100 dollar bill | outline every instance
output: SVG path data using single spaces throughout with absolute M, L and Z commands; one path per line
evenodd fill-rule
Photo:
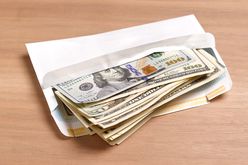
M 111 97 L 102 101 L 94 103 L 96 104 L 100 104 L 111 101 L 111 100 L 115 100 L 119 98 L 128 96 L 137 93 L 142 92 L 160 85 L 164 85 L 173 82 L 181 80 L 188 78 L 205 74 L 210 73 L 214 71 L 214 67 L 210 66 L 207 64 L 200 58 L 197 55 L 192 49 L 192 58 L 194 58 L 194 60 L 192 60 L 184 64 L 179 67 L 177 67 L 172 70 L 163 73 L 155 77 L 140 84 L 122 92 L 117 95 Z
M 144 115 L 135 119 L 137 122 L 129 124 L 129 125 L 117 132 L 113 132 L 115 133 L 111 135 L 111 130 L 102 132 L 102 134 L 107 134 L 103 136 L 106 137 L 105 141 L 112 145 L 117 144 L 119 144 L 138 129 L 136 128 L 139 127 L 146 123 L 153 115 L 153 111 L 157 108 L 176 98 L 181 95 L 199 87 L 214 80 L 220 76 L 224 73 L 224 69 L 220 66 L 212 56 L 201 50 L 201 53 L 204 52 L 204 56 L 198 52 L 197 51 L 198 55 L 207 60 L 216 67 L 214 71 L 214 72 L 211 73 L 207 75 L 201 77 L 192 82 L 183 84 L 164 96 L 155 104 L 149 108 L 144 113 L 148 116 L 144 118 Z
M 196 78 L 196 80 L 189 84 L 185 83 L 177 89 L 169 94 L 167 94 L 159 99 L 156 103 L 152 105 L 149 109 L 155 109 L 160 106 L 163 105 L 172 99 L 173 99 L 183 94 L 184 93 L 191 91 L 191 90 L 203 85 L 219 77 L 224 71 L 222 67 L 209 55 L 210 56 L 204 56 L 195 50 L 194 49 L 201 59 L 205 60 L 205 62 L 214 67 L 215 67 L 214 72 L 208 74 L 203 76 L 200 78 Z M 105 121 L 101 122 L 100 125 L 102 128 L 106 128 L 116 124 L 124 120 L 118 117 L 114 120 L 112 119 Z M 129 112 L 125 113 L 128 114 L 128 113 Z M 129 114 L 128 116 L 130 117 Z M 116 121 L 118 120 L 119 122 Z M 123 114 L 122 116 L 124 116 Z
M 86 103 L 99 101 L 105 99 L 121 92 L 135 86 L 156 76 L 170 70 L 180 66 L 190 61 L 192 61 L 196 58 L 193 58 L 194 54 L 190 49 L 185 50 L 165 52 L 155 52 L 147 56 L 137 60 L 118 66 L 117 66 L 87 75 L 82 76 L 75 79 L 71 80 L 55 85 L 54 88 L 55 88 L 71 100 L 76 103 Z
M 187 63 L 170 71 L 161 74 L 141 84 L 131 88 L 126 91 L 124 91 L 121 93 L 108 99 L 99 102 L 84 104 L 77 104 L 78 109 L 82 115 L 90 117 L 99 116 L 100 116 L 107 113 L 112 110 L 117 108 L 124 104 L 129 100 L 136 97 L 134 96 L 138 94 L 145 92 L 153 88 L 157 87 L 173 82 L 177 81 L 196 76 L 207 74 L 213 72 L 214 68 L 212 65 L 207 64 L 200 58 L 195 54 L 191 56 L 196 60 Z

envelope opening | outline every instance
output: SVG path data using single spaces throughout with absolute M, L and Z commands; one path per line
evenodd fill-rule
M 41 85 L 43 89 L 45 89 L 52 86 L 69 80 L 74 79 L 83 75 L 87 75 L 92 73 L 116 66 L 124 64 L 128 62 L 136 60 L 156 51 L 161 49 L 165 51 L 179 50 L 189 48 L 193 49 L 196 48 L 203 48 L 210 47 L 215 48 L 215 39 L 213 35 L 209 33 L 204 33 L 202 34 L 198 34 L 190 35 L 158 41 L 119 51 L 108 54 L 104 54 L 99 57 L 88 60 L 82 61 L 78 63 L 49 72 L 44 76 L 43 80 Z

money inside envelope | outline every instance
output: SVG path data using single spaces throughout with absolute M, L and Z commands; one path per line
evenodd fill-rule
M 110 145 L 120 144 L 122 142 L 153 117 L 163 113 L 168 113 L 174 110 L 168 110 L 166 106 L 171 104 L 174 101 L 186 96 L 189 92 L 202 87 L 206 84 L 212 82 L 224 74 L 225 67 L 215 58 L 214 54 L 210 54 L 209 49 L 188 49 L 169 51 L 158 51 L 151 53 L 146 56 L 134 61 L 102 70 L 91 74 L 81 76 L 71 80 L 54 85 L 53 88 L 59 102 L 79 120 L 88 132 L 89 135 L 96 134 Z M 208 96 L 212 98 L 220 94 L 220 92 Z

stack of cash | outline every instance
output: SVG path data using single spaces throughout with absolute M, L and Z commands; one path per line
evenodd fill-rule
M 176 98 L 218 78 L 224 73 L 224 69 L 215 58 L 204 49 L 183 49 L 185 50 L 167 51 L 159 51 L 151 53 L 137 60 L 103 70 L 76 78 L 53 86 L 57 98 L 90 132 L 98 135 L 106 142 L 111 145 L 119 144 L 132 134 L 139 128 L 152 118 L 158 107 L 166 104 Z

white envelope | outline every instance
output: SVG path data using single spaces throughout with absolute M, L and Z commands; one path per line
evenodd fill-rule
M 141 57 L 144 50 L 151 50 L 159 46 L 165 47 L 167 50 L 185 48 L 215 47 L 214 37 L 210 34 L 205 32 L 194 15 L 190 15 L 176 18 L 118 30 L 94 35 L 65 39 L 25 44 L 38 79 L 50 109 L 52 115 L 61 132 L 66 136 L 80 136 L 92 133 L 86 128 L 57 101 L 52 90 L 51 85 L 73 78 L 81 74 L 91 73 L 109 67 L 121 64 L 130 60 L 136 59 Z M 183 103 L 189 99 L 193 99 L 204 97 L 206 101 L 196 102 L 199 104 L 192 104 L 185 106 L 187 108 L 207 103 L 207 99 L 212 99 L 218 95 L 230 90 L 232 83 L 227 70 L 221 78 L 206 86 L 178 100 L 178 103 Z M 181 105 L 170 109 L 158 110 L 157 116 L 184 109 Z M 214 48 L 214 53 L 222 65 L 225 65 L 217 52 Z

